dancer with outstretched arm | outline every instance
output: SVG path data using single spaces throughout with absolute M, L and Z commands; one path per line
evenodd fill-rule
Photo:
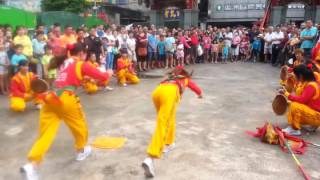
M 75 140 L 75 148 L 77 153 L 76 160 L 81 161 L 85 159 L 91 154 L 91 147 L 87 146 L 88 134 L 88 130 L 86 121 L 80 102 L 79 98 L 75 93 L 76 88 L 80 86 L 84 75 L 101 81 L 107 81 L 112 75 L 112 71 L 108 71 L 104 73 L 82 61 L 85 56 L 84 48 L 80 44 L 76 44 L 68 47 L 71 57 L 65 59 L 67 53 L 65 53 L 65 57 L 55 58 L 54 63 L 50 64 L 48 68 L 58 68 L 58 74 L 57 79 L 55 82 L 55 91 L 50 93 L 50 97 L 45 98 L 45 103 L 40 112 L 40 118 L 39 135 L 28 155 L 29 162 L 21 168 L 21 172 L 27 180 L 37 180 L 38 176 L 37 169 L 44 156 L 50 147 L 55 137 L 61 121 L 65 122 L 73 135 Z
M 173 69 L 154 91 L 152 97 L 157 113 L 157 125 L 150 144 L 147 150 L 148 157 L 143 161 L 142 166 L 144 168 L 146 177 L 151 178 L 155 176 L 153 161 L 160 158 L 163 152 L 168 152 L 174 148 L 175 136 L 175 123 L 176 109 L 179 103 L 181 97 L 186 87 L 188 87 L 198 95 L 198 98 L 202 98 L 202 92 L 200 88 L 191 80 L 191 74 L 186 71 L 182 66 L 178 66 L 174 69 Z

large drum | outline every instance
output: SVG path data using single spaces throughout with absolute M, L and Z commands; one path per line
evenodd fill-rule
M 285 89 L 290 93 L 292 93 L 294 91 L 295 87 L 295 85 L 296 81 L 294 76 L 292 75 L 290 76 L 289 76 L 286 82 Z
M 276 96 L 273 101 L 272 106 L 273 110 L 276 115 L 282 115 L 286 113 L 288 107 L 288 103 L 286 97 L 283 95 L 280 94 Z
M 49 87 L 48 83 L 45 80 L 41 79 L 34 79 L 36 80 L 32 80 L 31 83 L 31 89 L 33 92 L 38 94 L 43 93 L 47 91 L 48 91 Z
M 280 71 L 280 78 L 282 81 L 286 81 L 288 76 L 288 67 L 286 66 L 282 66 L 281 70 Z

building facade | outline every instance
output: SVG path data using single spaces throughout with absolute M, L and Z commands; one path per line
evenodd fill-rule
M 40 12 L 41 10 L 41 0 L 5 0 L 5 5 L 10 6 L 17 8 L 22 9 L 33 12 Z
M 266 0 L 211 0 L 209 4 L 209 16 L 208 23 L 243 23 L 245 24 L 249 22 L 253 22 L 261 19 L 264 15 L 266 4 Z M 289 22 L 290 21 L 303 21 L 305 17 L 305 4 L 297 2 L 293 3 L 287 5 L 287 11 L 285 17 L 285 21 Z

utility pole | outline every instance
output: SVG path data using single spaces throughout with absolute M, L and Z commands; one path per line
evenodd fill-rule
M 97 0 L 94 0 L 94 7 L 93 8 L 95 16 L 97 17 L 97 11 L 98 9 L 97 4 Z

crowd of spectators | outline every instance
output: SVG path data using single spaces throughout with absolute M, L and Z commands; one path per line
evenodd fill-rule
M 14 29 L 8 25 L 0 25 L 0 93 L 4 94 L 8 94 L 8 86 L 10 79 L 17 71 L 17 67 L 20 61 L 27 60 L 29 63 L 29 70 L 35 73 L 40 77 L 52 82 L 56 76 L 56 70 L 48 70 L 48 65 L 53 57 L 59 55 L 62 49 L 67 48 L 69 44 L 81 43 L 86 50 L 88 55 L 95 54 L 97 63 L 102 67 L 108 69 L 115 69 L 117 59 L 120 57 L 120 49 L 126 49 L 130 59 L 133 63 L 137 72 L 146 71 L 157 68 L 171 68 L 177 65 L 186 65 L 198 63 L 207 63 L 258 62 L 269 63 L 275 66 L 280 66 L 286 64 L 289 59 L 295 59 L 295 55 L 296 49 L 300 49 L 306 61 L 310 59 L 312 49 L 319 38 L 319 26 L 314 26 L 310 20 L 298 25 L 294 23 L 281 25 L 274 27 L 260 28 L 254 24 L 251 28 L 241 26 L 220 28 L 209 25 L 205 30 L 195 27 L 188 29 L 175 28 L 171 29 L 167 28 L 156 28 L 153 24 L 149 27 L 145 27 L 137 25 L 121 26 L 112 25 L 108 27 L 101 25 L 89 28 L 83 26 L 76 28 L 68 25 L 63 28 L 57 23 L 49 27 L 39 24 L 34 31 L 30 31 L 25 27 L 19 26 Z M 85 61 L 89 57 L 84 57 Z

